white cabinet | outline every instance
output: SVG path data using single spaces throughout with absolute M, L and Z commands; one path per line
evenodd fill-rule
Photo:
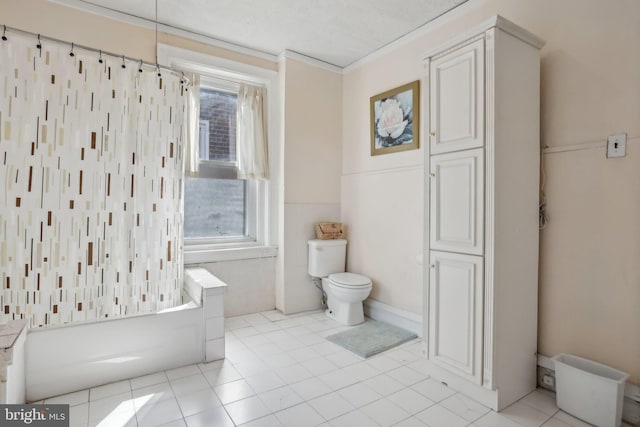
M 483 146 L 484 140 L 484 40 L 478 40 L 456 50 L 454 54 L 440 57 L 430 63 L 430 120 L 431 128 L 430 137 L 432 154 L 464 149 L 474 148 Z
M 477 256 L 431 251 L 430 258 L 431 267 L 429 297 L 433 308 L 429 314 L 429 358 L 440 365 L 477 384 L 481 384 L 482 380 L 481 362 L 482 358 L 483 294 L 483 258 Z
M 457 252 L 479 255 L 483 255 L 484 205 L 484 152 L 482 148 L 431 156 L 430 163 L 431 176 L 430 207 L 430 249 Z
M 425 56 L 425 66 L 428 91 L 429 142 L 425 162 L 427 166 L 425 241 L 430 261 L 425 272 L 425 321 L 427 365 L 432 377 L 496 410 L 500 410 L 535 389 L 536 381 L 539 165 L 539 133 L 540 39 L 501 17 L 496 17 Z

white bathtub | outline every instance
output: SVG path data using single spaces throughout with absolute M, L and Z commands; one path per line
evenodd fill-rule
M 192 301 L 187 304 L 159 313 L 81 324 L 30 330 L 27 336 L 26 347 L 26 379 L 27 401 L 32 401 L 163 370 L 200 362 L 205 359 L 204 320 L 203 307 Z

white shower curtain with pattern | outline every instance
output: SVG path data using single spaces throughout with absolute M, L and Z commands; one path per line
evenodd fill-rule
M 0 204 L 0 323 L 23 317 L 33 327 L 112 318 L 127 315 L 153 312 L 179 304 L 182 284 L 182 221 L 185 117 L 186 97 L 180 76 L 163 69 L 160 77 L 154 68 L 121 59 L 78 50 L 71 55 L 70 46 L 43 41 L 39 49 L 34 38 L 8 33 L 8 40 L 0 42 Z

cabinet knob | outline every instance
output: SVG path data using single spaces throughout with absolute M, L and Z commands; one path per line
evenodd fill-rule
M 434 131 L 430 132 L 430 135 L 433 137 L 437 136 L 436 135 L 436 133 L 437 132 Z
M 434 269 L 435 268 L 435 264 L 430 264 L 430 268 Z
M 435 177 L 437 175 L 435 173 L 431 172 L 430 175 L 431 177 Z

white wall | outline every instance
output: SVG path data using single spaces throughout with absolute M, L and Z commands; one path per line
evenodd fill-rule
M 406 274 L 413 269 L 408 260 L 420 251 L 424 218 L 420 212 L 423 195 L 422 181 L 409 170 L 423 166 L 423 149 L 374 157 L 369 156 L 369 97 L 421 77 L 424 53 L 498 13 L 548 41 L 541 54 L 541 145 L 558 146 L 604 141 L 609 134 L 626 132 L 632 137 L 627 158 L 607 161 L 602 149 L 545 155 L 550 226 L 541 233 L 538 348 L 545 356 L 566 352 L 593 359 L 630 373 L 632 382 L 640 383 L 640 263 L 640 223 L 639 168 L 640 108 L 640 51 L 636 46 L 640 36 L 640 2 L 632 0 L 601 1 L 597 0 L 471 0 L 428 26 L 429 32 L 407 38 L 405 43 L 376 54 L 349 68 L 343 77 L 343 188 L 341 209 L 343 220 L 360 226 L 351 236 L 348 254 L 350 267 L 372 277 L 375 286 L 374 299 L 421 315 L 422 273 Z M 399 225 L 396 233 L 388 233 L 383 243 L 373 240 L 383 221 Z M 380 216 L 375 220 L 365 221 L 366 211 Z M 401 190 L 403 197 L 392 197 Z
M 278 297 L 277 308 L 287 314 L 321 308 L 321 292 L 316 288 L 307 272 L 307 241 L 315 237 L 314 225 L 319 221 L 340 221 L 340 184 L 342 129 L 342 76 L 335 72 L 310 65 L 299 60 L 285 56 L 279 65 L 284 93 L 283 177 L 284 206 L 279 227 L 281 231 L 277 288 Z

